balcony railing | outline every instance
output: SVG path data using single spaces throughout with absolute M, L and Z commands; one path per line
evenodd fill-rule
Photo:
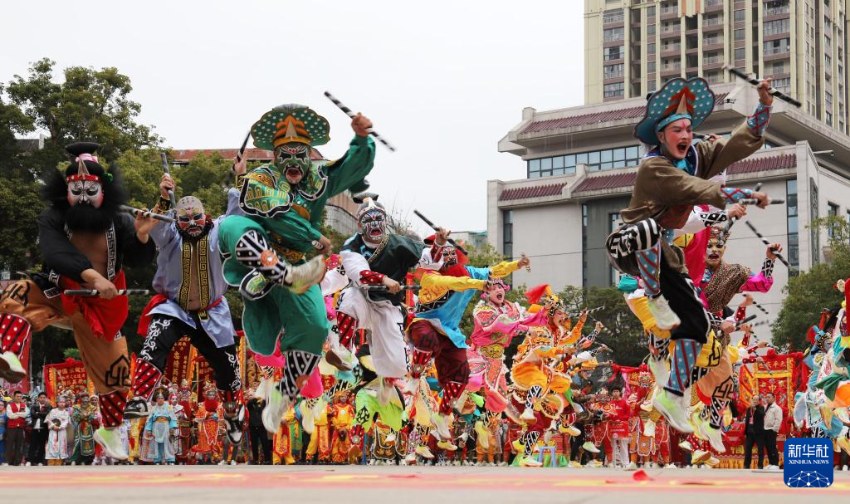
M 791 65 L 775 65 L 766 68 L 767 75 L 773 75 L 790 74 L 791 69 Z
M 764 12 L 764 16 L 773 16 L 786 14 L 790 14 L 790 6 L 784 5 L 785 6 L 771 7 L 765 7 Z
M 790 46 L 785 48 L 772 48 L 764 50 L 764 56 L 774 56 L 779 55 L 790 54 Z

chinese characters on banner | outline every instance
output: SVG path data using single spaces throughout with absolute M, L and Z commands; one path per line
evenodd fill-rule
M 74 395 L 81 391 L 86 391 L 90 394 L 94 394 L 94 388 L 93 383 L 89 380 L 84 366 L 82 362 L 68 357 L 63 363 L 55 364 L 49 364 L 44 366 L 45 385 L 45 391 L 50 401 L 55 402 L 57 395 L 67 390 L 73 391 Z
M 776 402 L 783 410 L 783 422 L 780 434 L 788 435 L 788 429 L 791 424 L 789 412 L 793 410 L 795 393 L 806 380 L 800 353 L 764 356 L 761 361 L 749 364 L 755 384 L 754 393 L 764 394 L 771 393 L 775 396 Z
M 166 368 L 163 377 L 163 384 L 169 384 L 171 383 L 179 385 L 185 379 L 191 383 L 194 372 L 193 360 L 195 359 L 196 352 L 195 348 L 191 345 L 189 338 L 184 336 L 176 342 L 170 354 L 166 363 Z
M 203 390 L 205 383 L 209 382 L 215 385 L 214 374 L 212 368 L 204 357 L 198 354 L 194 359 L 195 377 L 196 377 L 197 391 L 198 395 L 200 396 Z

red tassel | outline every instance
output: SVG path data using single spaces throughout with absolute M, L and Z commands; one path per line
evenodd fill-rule
M 526 291 L 525 295 L 529 302 L 533 304 L 538 304 L 540 299 L 546 294 L 551 291 L 549 284 L 542 284 L 531 288 Z

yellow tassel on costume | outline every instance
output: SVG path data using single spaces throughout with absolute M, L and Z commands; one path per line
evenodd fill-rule
M 628 299 L 627 298 L 627 303 L 633 312 L 641 322 L 644 330 L 652 332 L 656 337 L 663 339 L 668 339 L 670 336 L 670 331 L 659 329 L 656 324 L 656 322 L 649 309 L 648 299 L 644 296 Z
M 696 366 L 704 368 L 717 366 L 719 364 L 722 355 L 721 350 L 721 344 L 717 339 L 713 331 L 710 331 L 707 343 L 703 345 L 701 350 L 696 359 Z
M 740 358 L 739 347 L 730 344 L 727 348 L 727 352 L 731 364 L 734 364 L 739 361 Z

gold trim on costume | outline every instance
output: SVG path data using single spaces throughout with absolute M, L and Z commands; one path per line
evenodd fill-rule
M 191 276 L 192 256 L 191 244 L 187 241 L 183 240 L 181 248 L 181 267 L 182 271 L 181 282 L 177 303 L 185 310 L 187 310 Z
M 499 359 L 503 357 L 505 350 L 504 346 L 497 344 L 483 346 L 479 348 L 479 353 L 484 356 L 493 359 Z
M 271 241 L 271 248 L 284 257 L 285 260 L 290 263 L 297 263 L 305 259 L 305 253 L 303 252 L 291 249 L 286 246 L 284 237 L 270 230 L 267 233 Z
M 273 188 L 276 186 L 274 178 L 270 175 L 262 172 L 257 171 L 253 171 L 244 175 L 244 179 L 257 181 L 258 182 L 269 187 Z
M 194 244 L 186 240 L 183 241 L 181 255 L 182 277 L 177 303 L 185 310 L 189 310 L 189 299 L 190 283 L 192 280 L 193 263 L 197 264 L 199 299 L 199 303 L 201 307 L 198 312 L 200 318 L 206 320 L 208 316 L 205 309 L 210 304 L 209 277 L 208 236 L 204 236 Z

